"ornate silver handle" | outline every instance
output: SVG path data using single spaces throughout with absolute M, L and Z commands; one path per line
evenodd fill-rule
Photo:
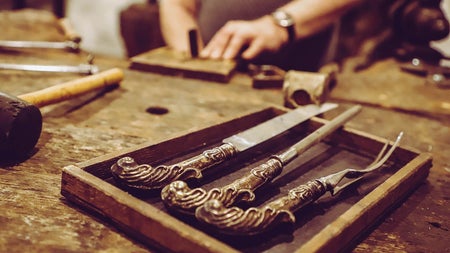
M 198 208 L 195 213 L 197 219 L 220 230 L 221 232 L 229 234 L 246 235 L 250 235 L 260 233 L 273 226 L 282 222 L 288 222 L 295 223 L 295 217 L 293 212 L 310 203 L 316 200 L 326 192 L 327 188 L 319 180 L 314 180 L 290 190 L 288 195 L 275 200 L 260 208 L 253 207 L 246 210 L 236 207 L 226 208 L 219 200 L 213 199 L 208 201 L 202 206 Z
M 165 205 L 178 211 L 190 214 L 194 214 L 196 208 L 202 205 L 209 200 L 214 199 L 218 200 L 225 206 L 229 206 L 238 200 L 251 201 L 256 197 L 253 191 L 265 183 L 270 181 L 281 173 L 283 166 L 282 161 L 277 157 L 273 157 L 266 162 L 254 168 L 245 176 L 221 188 L 214 188 L 208 191 L 201 188 L 190 189 L 188 185 L 182 181 L 174 181 L 162 189 L 161 193 L 161 197 Z
M 190 178 L 198 178 L 202 177 L 201 171 L 227 160 L 234 156 L 238 152 L 233 145 L 226 143 L 218 147 L 207 150 L 201 154 L 176 164 L 168 166 L 162 165 L 154 167 L 148 164 L 137 164 L 132 157 L 124 157 L 120 159 L 111 167 L 111 171 L 116 180 L 132 188 L 144 189 L 148 190 L 161 188 L 176 180 L 184 180 Z

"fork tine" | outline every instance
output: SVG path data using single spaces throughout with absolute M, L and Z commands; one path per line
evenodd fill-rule
M 377 157 L 368 165 L 367 165 L 365 169 L 362 170 L 365 170 L 368 168 L 372 168 L 371 167 L 378 163 L 385 153 L 386 151 L 386 149 L 389 145 L 389 141 L 385 142 L 387 143 L 384 143 L 383 147 L 380 151 L 379 153 L 378 151 Z
M 357 171 L 355 170 L 352 172 L 356 172 L 361 174 L 363 174 L 340 186 L 336 186 L 331 192 L 332 196 L 334 196 L 347 187 L 360 180 L 363 178 L 364 174 L 368 173 L 378 168 L 384 164 L 389 158 L 392 154 L 398 145 L 403 135 L 403 132 L 400 132 L 396 140 L 388 151 L 385 153 L 387 147 L 389 143 L 390 142 L 386 142 L 382 149 L 378 154 L 375 160 L 369 165 L 365 168 L 365 169 Z M 349 175 L 347 173 L 346 177 Z
M 377 158 L 374 160 L 377 161 L 370 164 L 370 165 L 366 167 L 366 169 L 360 171 L 363 172 L 369 172 L 378 168 L 384 164 L 389 158 L 392 154 L 398 145 L 403 135 L 403 132 L 400 132 L 396 139 L 396 140 L 388 151 L 380 158 L 382 152 L 379 153 Z M 386 143 L 382 150 L 384 153 L 384 150 L 388 143 Z
M 377 155 L 377 157 L 366 167 L 370 167 L 377 163 L 383 156 L 386 151 L 387 148 L 389 144 L 389 142 L 386 142 L 383 147 L 379 152 Z
M 326 185 L 328 190 L 334 195 L 341 191 L 345 188 L 363 178 L 364 174 L 369 173 L 377 169 L 383 165 L 387 161 L 394 151 L 398 145 L 403 135 L 403 132 L 400 132 L 396 140 L 391 147 L 387 152 L 385 152 L 389 142 L 386 143 L 373 162 L 365 168 L 361 170 L 351 169 L 349 168 L 333 174 L 320 178 L 319 181 Z M 352 179 L 343 185 L 339 186 L 338 185 L 340 181 L 345 178 Z

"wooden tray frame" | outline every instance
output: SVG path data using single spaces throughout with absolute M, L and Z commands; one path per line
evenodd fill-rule
M 198 229 L 179 220 L 166 211 L 159 209 L 124 190 L 113 183 L 109 169 L 119 157 L 128 156 L 135 158 L 138 162 L 144 160 L 151 164 L 159 164 L 163 161 L 162 157 L 173 157 L 187 150 L 200 148 L 210 141 L 218 141 L 225 137 L 285 112 L 282 108 L 271 107 L 266 109 L 238 117 L 229 121 L 197 131 L 183 134 L 175 138 L 155 144 L 144 144 L 137 147 L 99 157 L 88 161 L 64 167 L 62 173 L 61 193 L 66 199 L 103 216 L 128 234 L 149 246 L 177 252 L 239 252 L 238 250 Z M 373 226 L 406 197 L 427 177 L 432 164 L 431 156 L 401 145 L 394 153 L 393 157 L 404 161 L 405 165 L 318 233 L 311 239 L 296 250 L 296 252 L 334 252 L 342 250 L 348 247 L 367 230 Z M 332 134 L 327 141 L 331 143 L 355 145 L 362 152 L 375 153 L 380 149 L 386 140 L 363 132 L 344 127 Z M 322 125 L 327 121 L 319 118 L 314 118 L 304 124 L 312 131 Z

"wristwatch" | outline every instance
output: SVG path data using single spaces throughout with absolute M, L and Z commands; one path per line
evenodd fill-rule
M 271 15 L 274 21 L 277 25 L 286 29 L 288 33 L 288 39 L 289 43 L 295 41 L 295 32 L 294 21 L 291 15 L 288 13 L 284 11 L 280 10 L 275 10 Z

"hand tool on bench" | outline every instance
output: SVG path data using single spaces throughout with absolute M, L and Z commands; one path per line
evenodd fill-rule
M 252 235 L 261 233 L 271 228 L 280 223 L 285 222 L 295 223 L 295 217 L 294 212 L 306 205 L 318 199 L 328 191 L 334 196 L 339 192 L 363 178 L 365 174 L 372 172 L 383 166 L 398 145 L 403 133 L 400 133 L 391 148 L 386 151 L 388 145 L 388 141 L 374 161 L 364 169 L 358 170 L 349 168 L 308 182 L 290 190 L 287 195 L 277 199 L 259 208 L 253 207 L 246 210 L 236 207 L 227 208 L 219 200 L 215 199 L 210 200 L 203 205 L 196 209 L 195 215 L 198 220 L 220 231 L 221 233 L 239 235 Z M 345 178 L 351 180 L 341 186 L 337 186 Z
M 252 79 L 252 87 L 257 88 L 279 88 L 283 87 L 283 84 L 286 72 L 282 69 L 274 65 L 262 65 L 248 64 L 248 71 Z
M 81 37 L 73 28 L 70 22 L 67 18 L 62 18 L 58 20 L 59 26 L 67 40 L 62 42 L 58 41 L 32 41 L 10 40 L 0 40 L 0 48 L 16 48 L 23 49 L 27 48 L 34 49 L 60 49 L 67 50 L 73 52 L 79 52 L 80 48 Z
M 71 73 L 75 73 L 88 75 L 95 74 L 99 72 L 99 68 L 90 61 L 86 64 L 72 65 L 42 65 L 24 64 L 20 64 L 0 63 L 0 69 L 9 70 L 21 70 L 27 71 L 50 72 Z
M 296 157 L 311 147 L 336 130 L 357 114 L 361 108 L 360 106 L 355 106 L 327 123 L 293 146 L 286 151 L 279 155 L 275 155 L 265 163 L 252 169 L 248 174 L 221 188 L 214 188 L 208 191 L 201 188 L 192 189 L 183 181 L 174 181 L 162 189 L 161 194 L 161 198 L 166 206 L 178 211 L 190 214 L 194 214 L 195 210 L 209 200 L 215 199 L 221 202 L 223 206 L 229 206 L 238 201 L 252 201 L 255 197 L 254 190 L 271 181 L 280 174 L 285 166 Z
M 424 76 L 427 84 L 431 84 L 443 89 L 450 89 L 450 67 L 443 66 L 430 64 L 425 61 L 418 58 L 414 58 L 408 63 L 404 63 L 399 66 L 404 71 L 412 73 L 418 75 Z
M 203 170 L 228 160 L 240 153 L 288 130 L 312 117 L 334 108 L 338 105 L 330 103 L 326 103 L 320 106 L 312 105 L 298 108 L 289 112 L 280 115 L 274 118 L 227 138 L 223 139 L 222 145 L 202 152 L 202 153 L 184 161 L 168 166 L 162 165 L 154 167 L 148 164 L 137 164 L 133 158 L 127 156 L 119 159 L 116 163 L 111 166 L 111 171 L 113 176 L 119 183 L 132 188 L 148 190 L 153 189 L 159 189 L 176 180 L 184 180 L 190 178 L 201 178 Z
M 1 41 L 0 42 L 0 48 L 24 48 L 45 49 L 60 49 L 67 50 L 75 52 L 78 52 L 80 48 L 79 43 L 75 41 L 52 42 L 50 41 L 9 41 L 3 40 Z
M 197 30 L 196 29 L 192 29 L 188 31 L 188 35 L 190 52 L 192 58 L 195 58 L 199 56 L 198 36 Z
M 88 75 L 95 74 L 99 72 L 99 67 L 93 64 L 94 60 L 94 56 L 90 54 L 87 57 L 87 64 L 71 65 L 45 65 L 23 64 L 0 63 L 0 69 L 9 70 L 21 70 L 28 71 L 49 72 L 72 73 L 84 74 Z
M 0 159 L 11 158 L 24 158 L 29 154 L 36 144 L 40 136 L 42 128 L 42 115 L 39 108 L 48 105 L 53 104 L 79 96 L 98 89 L 116 85 L 123 79 L 123 70 L 115 68 L 89 76 L 70 81 L 16 97 L 0 92 Z

